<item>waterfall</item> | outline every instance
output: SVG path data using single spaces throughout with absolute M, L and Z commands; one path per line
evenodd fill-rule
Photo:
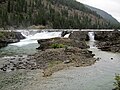
M 89 44 L 90 48 L 96 48 L 95 44 L 94 33 L 95 32 L 88 32 L 89 40 L 90 38 Z
M 95 41 L 94 36 L 94 32 L 88 32 L 88 34 L 90 41 Z
M 69 38 L 70 34 L 67 34 L 63 37 L 65 38 Z
M 10 44 L 11 45 L 18 46 L 19 47 L 24 46 L 30 44 L 37 43 L 37 40 L 42 39 L 47 39 L 57 37 L 61 37 L 61 33 L 63 32 L 45 32 L 31 31 L 27 31 L 29 30 L 25 31 L 23 30 L 21 33 L 22 35 L 26 37 L 26 39 L 24 39 L 19 42 Z

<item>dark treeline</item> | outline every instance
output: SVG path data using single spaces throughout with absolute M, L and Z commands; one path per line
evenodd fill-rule
M 1 3 L 0 6 L 0 27 L 3 28 L 13 27 L 15 28 L 24 27 L 24 28 L 28 27 L 32 25 L 40 25 L 45 26 L 48 28 L 85 28 L 113 28 L 118 27 L 114 25 L 114 26 L 109 23 L 110 22 L 105 21 L 102 17 L 97 14 L 95 13 L 97 12 L 92 11 L 84 6 L 84 5 L 80 3 L 75 1 L 76 0 L 2 0 L 5 1 Z

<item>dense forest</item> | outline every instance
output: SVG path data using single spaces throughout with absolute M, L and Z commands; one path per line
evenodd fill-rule
M 65 28 L 63 29 L 69 28 L 74 28 L 72 29 L 80 28 L 78 29 L 85 28 L 116 28 L 119 26 L 111 25 L 109 21 L 104 20 L 101 16 L 96 13 L 97 12 L 92 11 L 80 3 L 75 0 L 1 0 L 0 3 L 0 28 L 8 29 L 9 27 L 20 28 L 26 28 L 33 25 L 39 26 L 37 25 L 45 26 L 45 28 Z

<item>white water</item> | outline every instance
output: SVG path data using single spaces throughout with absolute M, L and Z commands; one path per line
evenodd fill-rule
M 64 38 L 68 38 L 70 34 L 66 34 L 64 37 Z
M 26 37 L 26 39 L 24 39 L 19 42 L 10 44 L 6 47 L 0 49 L 0 56 L 4 57 L 2 56 L 7 56 L 22 55 L 26 55 L 33 54 L 37 52 L 36 48 L 40 46 L 37 42 L 38 39 L 45 39 L 57 37 L 61 37 L 61 32 L 42 32 L 38 30 L 17 30 L 22 33 L 22 35 Z
M 94 38 L 94 32 L 88 32 L 88 33 L 90 40 L 91 41 L 95 41 Z
M 19 42 L 10 44 L 11 45 L 17 46 L 20 47 L 30 44 L 38 43 L 37 42 L 37 40 L 40 39 L 45 39 L 57 37 L 61 37 L 61 32 L 36 32 L 35 30 L 34 34 L 32 31 L 32 33 L 28 31 L 24 31 L 23 30 L 22 35 L 26 37 L 26 39 L 24 39 Z

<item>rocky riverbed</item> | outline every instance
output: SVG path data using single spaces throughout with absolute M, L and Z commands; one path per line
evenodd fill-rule
M 38 43 L 41 45 L 37 48 L 38 50 L 38 52 L 32 55 L 26 55 L 22 56 L 18 55 L 8 58 L 2 58 L 2 61 L 6 61 L 5 63 L 0 66 L 2 67 L 0 67 L 2 71 L 7 71 L 7 72 L 11 71 L 15 71 L 19 69 L 30 69 L 28 70 L 42 69 L 44 74 L 44 76 L 49 76 L 53 73 L 60 70 L 70 66 L 74 66 L 78 67 L 83 66 L 88 66 L 94 64 L 96 60 L 92 57 L 95 55 L 91 53 L 93 52 L 86 49 L 90 46 L 88 46 L 85 41 L 88 37 L 86 35 L 88 34 L 81 32 L 74 32 L 70 34 L 69 38 L 65 38 L 61 37 L 57 38 L 45 39 L 38 40 Z
M 3 58 L 4 62 L 5 61 L 7 62 L 3 64 L 5 65 L 1 65 L 1 70 L 4 71 L 8 71 L 6 72 L 13 71 L 20 69 L 30 69 L 28 70 L 42 69 L 46 71 L 44 73 L 46 77 L 47 76 L 51 75 L 53 72 L 63 69 L 65 67 L 74 66 L 78 67 L 83 66 L 88 66 L 94 64 L 96 60 L 93 58 L 94 54 L 92 54 L 92 52 L 85 49 L 81 49 L 74 47 L 68 47 L 67 49 L 63 48 L 55 49 L 48 49 L 44 51 L 40 51 L 37 53 L 33 55 L 27 56 L 17 56 L 9 58 Z

